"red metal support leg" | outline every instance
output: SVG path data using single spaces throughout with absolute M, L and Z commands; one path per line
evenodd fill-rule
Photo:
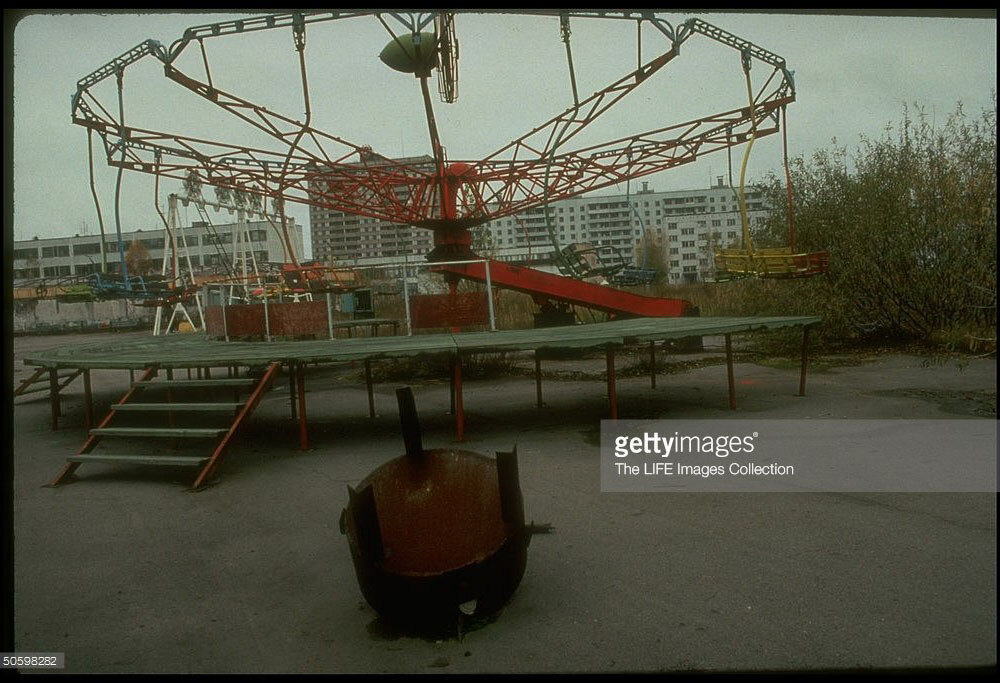
M 373 418 L 376 416 L 374 404 L 373 386 L 371 368 L 371 361 L 367 359 L 364 362 L 367 393 L 369 412 L 369 417 Z
M 656 388 L 656 361 L 655 342 L 651 341 L 649 344 L 650 360 L 650 374 L 651 388 L 655 390 Z
M 289 377 L 289 396 L 291 417 L 293 420 L 297 418 L 296 401 L 296 368 L 293 363 L 289 362 L 287 366 Z
M 91 386 L 90 370 L 86 368 L 83 372 L 84 400 L 84 413 L 85 429 L 89 432 L 93 424 L 93 408 Z
M 49 369 L 50 393 L 51 421 L 53 431 L 58 429 L 58 419 L 60 416 L 58 372 L 56 368 Z
M 542 389 L 541 368 L 540 358 L 537 349 L 534 354 L 534 366 L 536 389 L 536 404 L 539 409 L 543 407 Z
M 610 408 L 610 419 L 614 420 L 618 420 L 618 410 L 616 388 L 615 361 L 614 347 L 608 346 L 606 350 L 607 383 L 609 404 Z
M 454 393 L 454 412 L 455 420 L 456 440 L 462 443 L 465 439 L 464 431 L 465 427 L 465 420 L 462 389 L 462 368 L 461 355 L 456 352 L 453 365 Z
M 803 326 L 803 332 L 801 354 L 801 365 L 800 369 L 799 396 L 805 396 L 805 391 L 808 361 L 808 350 L 809 326 Z
M 235 433 L 255 408 L 261 397 L 280 369 L 280 363 L 275 362 L 269 365 L 261 379 L 234 420 L 227 433 L 220 442 L 193 485 L 194 490 L 200 488 L 217 466 L 225 450 Z
M 304 378 L 304 365 L 297 365 L 297 372 L 298 405 L 299 411 L 299 424 L 300 446 L 301 450 L 308 450 L 308 440 L 306 410 Z
M 731 340 L 731 335 L 726 333 L 725 338 L 726 359 L 727 367 L 728 386 L 729 406 L 732 410 L 736 408 L 735 388 L 734 379 L 733 358 Z

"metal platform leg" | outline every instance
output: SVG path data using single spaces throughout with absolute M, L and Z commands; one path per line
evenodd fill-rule
M 292 420 L 297 419 L 296 398 L 296 379 L 297 367 L 291 362 L 289 362 L 287 367 L 289 376 L 289 391 L 290 411 Z
M 534 354 L 534 368 L 536 388 L 536 404 L 538 408 L 543 408 L 541 368 L 541 363 L 538 351 L 536 350 Z
M 374 404 L 373 387 L 371 368 L 371 361 L 367 359 L 364 362 L 366 384 L 369 410 L 369 417 L 373 418 L 376 416 Z
M 615 361 L 614 349 L 609 345 L 606 350 L 607 384 L 609 405 L 610 407 L 610 419 L 614 420 L 618 420 L 618 410 L 616 388 Z
M 731 340 L 731 335 L 726 333 L 725 338 L 726 360 L 727 366 L 728 388 L 729 406 L 732 410 L 736 408 L 735 388 L 734 381 L 733 358 Z
M 306 415 L 306 410 L 304 380 L 304 366 L 298 364 L 296 368 L 297 376 L 298 402 L 300 446 L 301 450 L 308 450 L 308 439 Z
M 83 372 L 84 400 L 84 412 L 85 428 L 88 432 L 93 426 L 93 409 L 90 370 L 86 368 Z
M 805 391 L 808 361 L 808 342 L 810 326 L 803 326 L 803 332 L 801 354 L 801 365 L 800 369 L 799 396 L 805 396 Z
M 51 368 L 49 371 L 50 396 L 52 430 L 58 430 L 58 419 L 61 415 L 59 400 L 59 395 L 58 372 L 56 368 Z
M 454 357 L 453 366 L 454 402 L 454 408 L 456 440 L 460 442 L 465 440 L 464 434 L 465 420 L 462 390 L 462 368 L 461 355 L 456 353 Z
M 650 374 L 651 388 L 656 390 L 656 362 L 655 341 L 651 341 L 649 344 L 650 360 Z

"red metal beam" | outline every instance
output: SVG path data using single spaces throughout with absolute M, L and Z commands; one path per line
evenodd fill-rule
M 215 469 L 233 436 L 256 407 L 263 394 L 280 368 L 281 364 L 273 361 L 268 367 L 240 412 L 234 419 L 228 431 L 219 443 L 209 460 L 205 465 L 193 485 L 193 489 L 199 489 Z

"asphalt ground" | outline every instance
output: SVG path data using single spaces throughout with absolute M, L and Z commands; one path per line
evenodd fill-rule
M 530 376 L 465 382 L 468 441 L 461 447 L 488 454 L 517 445 L 526 516 L 555 528 L 532 539 L 525 576 L 513 598 L 495 619 L 454 635 L 402 633 L 385 624 L 362 598 L 338 519 L 351 486 L 384 461 L 402 454 L 393 382 L 376 385 L 377 418 L 370 419 L 359 365 L 316 370 L 306 376 L 311 449 L 299 451 L 297 425 L 289 416 L 287 381 L 279 380 L 230 450 L 214 485 L 192 494 L 190 471 L 82 465 L 76 482 L 56 489 L 44 487 L 84 441 L 82 391 L 79 380 L 66 390 L 60 429 L 51 432 L 47 399 L 14 405 L 13 489 L 16 651 L 66 653 L 66 672 L 565 672 L 846 669 L 996 666 L 996 496 L 992 494 L 637 494 L 600 493 L 598 427 L 607 410 L 601 359 L 568 362 L 582 379 L 545 381 L 545 407 L 537 410 Z M 811 371 L 806 397 L 797 397 L 798 369 L 736 363 L 738 411 L 728 411 L 724 365 L 714 364 L 660 377 L 655 391 L 644 376 L 619 378 L 620 416 L 647 418 L 995 418 L 996 377 L 994 360 L 934 361 L 891 354 L 868 363 Z M 453 445 L 447 380 L 412 382 L 427 448 Z M 127 388 L 128 372 L 94 371 L 95 405 L 99 414 Z M 15 379 L 31 373 L 18 360 L 30 349 L 100 339 L 98 335 L 15 338 Z

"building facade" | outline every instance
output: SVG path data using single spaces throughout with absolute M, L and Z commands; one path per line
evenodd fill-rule
M 561 247 L 574 243 L 586 243 L 599 247 L 611 247 L 627 264 L 642 267 L 654 259 L 642 242 L 648 241 L 650 250 L 663 250 L 660 257 L 668 282 L 674 283 L 702 281 L 714 278 L 714 250 L 729 247 L 738 247 L 743 243 L 739 201 L 720 176 L 714 186 L 704 189 L 656 192 L 643 183 L 643 189 L 629 195 L 582 196 L 550 203 L 549 221 Z M 552 253 L 553 247 L 543 208 L 539 207 L 515 216 L 487 222 L 494 248 L 494 259 L 513 262 L 537 262 L 539 252 Z M 746 196 L 748 218 L 753 225 L 764 219 L 767 213 L 760 191 L 747 191 Z
M 15 283 L 42 278 L 55 278 L 84 275 L 100 271 L 102 266 L 101 239 L 99 235 L 75 235 L 70 237 L 32 239 L 15 241 L 13 253 L 13 274 Z M 204 269 L 218 267 L 226 261 L 233 262 L 233 245 L 237 242 L 238 223 L 211 225 L 204 221 L 193 221 L 182 230 L 192 268 L 197 272 Z M 258 263 L 289 261 L 280 233 L 280 225 L 276 228 L 268 221 L 248 221 L 246 225 L 249 249 Z M 141 244 L 148 254 L 145 265 L 150 273 L 160 274 L 165 253 L 169 254 L 166 231 L 162 229 L 140 230 L 121 233 L 125 252 L 135 242 Z M 122 271 L 117 238 L 112 234 L 106 234 L 103 247 L 106 254 L 108 272 L 116 273 Z M 303 229 L 288 217 L 289 235 L 297 257 L 301 259 L 303 255 Z M 182 271 L 188 269 L 178 235 L 178 249 Z

